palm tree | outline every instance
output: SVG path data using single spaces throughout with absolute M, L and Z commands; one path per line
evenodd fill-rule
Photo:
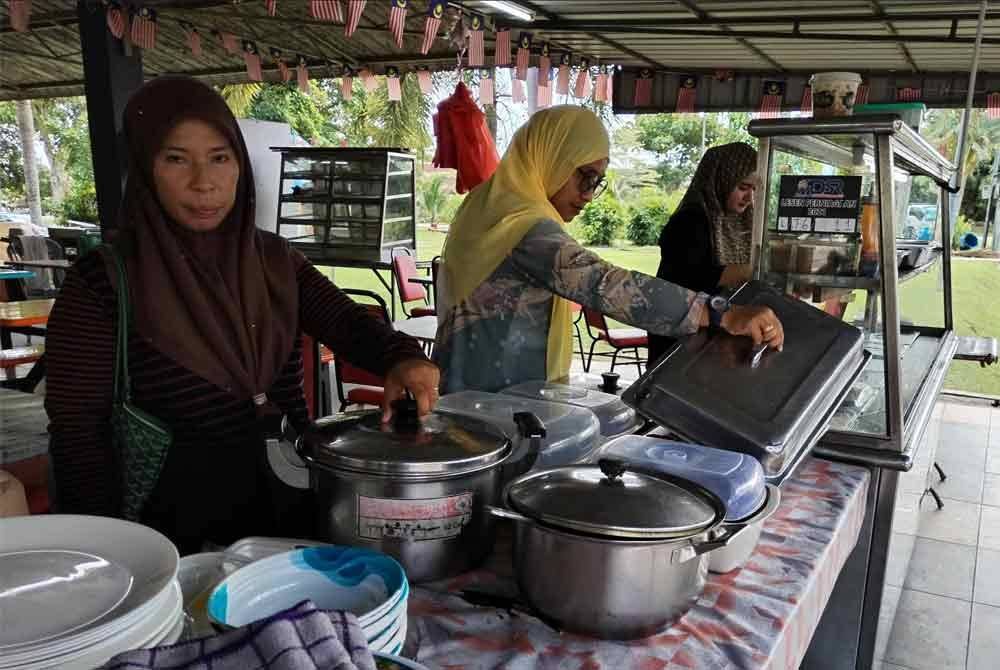
M 346 102 L 340 95 L 339 88 L 335 90 L 336 99 L 341 100 L 344 117 L 342 125 L 350 143 L 359 146 L 371 145 L 390 147 L 405 147 L 416 151 L 421 155 L 432 143 L 426 127 L 431 110 L 431 100 L 420 91 L 416 76 L 406 76 L 401 83 L 401 101 L 389 101 L 386 87 L 380 85 L 372 92 L 366 92 L 359 82 L 355 81 L 352 99 Z
M 228 85 L 222 87 L 221 94 L 235 116 L 239 118 L 245 118 L 249 113 L 257 96 L 259 95 L 263 88 L 262 84 L 254 82 L 242 84 Z
M 435 175 L 423 188 L 421 194 L 422 203 L 428 215 L 430 227 L 433 229 L 437 227 L 437 220 L 444 208 L 447 202 L 447 194 L 443 189 L 444 175 Z
M 966 183 L 979 163 L 992 160 L 994 152 L 1000 148 L 1000 121 L 989 119 L 983 110 L 973 109 L 968 122 L 968 136 L 966 153 L 963 159 L 963 183 L 959 185 L 959 192 L 954 200 L 953 225 L 958 205 L 963 200 Z M 932 110 L 928 116 L 928 123 L 921 133 L 946 159 L 954 160 L 958 145 L 962 110 Z

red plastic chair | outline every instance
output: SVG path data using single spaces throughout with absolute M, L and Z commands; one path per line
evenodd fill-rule
M 399 253 L 394 255 L 392 260 L 393 272 L 403 312 L 407 318 L 437 315 L 434 307 L 428 304 L 428 293 L 422 285 L 408 281 L 412 278 L 421 277 L 416 265 L 415 259 L 408 253 Z M 419 306 L 413 306 L 407 313 L 407 305 L 418 301 L 423 304 Z
M 354 365 L 344 360 L 342 356 L 334 356 L 334 361 L 337 384 L 337 390 L 341 403 L 340 408 L 341 412 L 351 405 L 381 405 L 384 397 L 384 381 L 382 377 Z M 391 321 L 385 301 L 378 295 L 372 292 L 358 289 L 340 289 L 345 293 L 351 296 L 358 296 L 370 299 L 375 303 L 360 303 L 377 317 L 390 324 Z M 345 393 L 345 384 L 356 385 Z
M 600 312 L 584 307 L 583 312 L 588 332 L 592 339 L 589 355 L 584 369 L 589 372 L 598 342 L 605 342 L 613 349 L 613 353 L 598 353 L 599 356 L 612 356 L 611 371 L 614 371 L 619 355 L 622 351 L 633 352 L 634 355 L 624 356 L 623 360 L 628 363 L 635 363 L 638 371 L 641 376 L 644 357 L 640 357 L 639 348 L 648 348 L 648 335 L 644 330 L 629 328 L 609 329 L 604 315 Z

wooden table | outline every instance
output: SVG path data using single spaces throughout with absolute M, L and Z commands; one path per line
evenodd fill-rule
M 37 334 L 36 327 L 46 325 L 55 299 L 37 299 L 8 302 L 0 302 L 0 348 L 9 349 L 13 347 L 11 335 L 12 332 L 26 332 L 30 334 Z

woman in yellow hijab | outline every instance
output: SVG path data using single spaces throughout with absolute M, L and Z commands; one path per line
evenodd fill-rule
M 493 176 L 468 194 L 451 226 L 443 251 L 438 331 L 434 357 L 442 369 L 442 392 L 469 389 L 492 391 L 531 379 L 557 379 L 569 373 L 572 354 L 571 300 L 621 321 L 658 334 L 674 336 L 692 333 L 712 320 L 706 296 L 644 274 L 613 266 L 578 244 L 562 227 L 604 190 L 610 151 L 608 135 L 600 119 L 590 111 L 574 106 L 557 106 L 538 112 L 519 129 Z M 780 323 L 768 308 L 732 308 L 717 319 L 726 330 L 780 347 L 783 339 Z

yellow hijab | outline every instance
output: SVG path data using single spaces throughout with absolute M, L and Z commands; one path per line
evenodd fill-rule
M 603 124 L 595 114 L 581 107 L 565 105 L 552 107 L 538 112 L 516 132 L 511 144 L 491 178 L 474 189 L 465 199 L 451 225 L 442 256 L 450 305 L 458 305 L 486 280 L 519 243 L 529 230 L 544 219 L 565 223 L 549 200 L 572 176 L 578 167 L 610 156 L 610 142 Z M 555 296 L 547 342 L 546 371 L 549 380 L 568 375 L 572 354 L 572 321 L 569 301 Z

